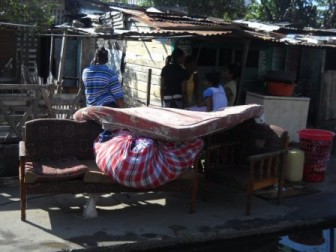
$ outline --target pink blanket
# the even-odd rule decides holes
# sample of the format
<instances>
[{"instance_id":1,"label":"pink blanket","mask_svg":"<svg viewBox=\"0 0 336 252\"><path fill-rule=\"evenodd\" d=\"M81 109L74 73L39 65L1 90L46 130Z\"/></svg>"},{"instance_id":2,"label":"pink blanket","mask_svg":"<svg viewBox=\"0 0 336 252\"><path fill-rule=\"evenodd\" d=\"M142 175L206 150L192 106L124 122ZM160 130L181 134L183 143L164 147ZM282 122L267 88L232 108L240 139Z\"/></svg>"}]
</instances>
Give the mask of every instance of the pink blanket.
<instances>
[{"instance_id":1,"label":"pink blanket","mask_svg":"<svg viewBox=\"0 0 336 252\"><path fill-rule=\"evenodd\" d=\"M248 105L227 107L224 111L210 112L204 112L158 107L140 107L126 108L122 109L96 106L83 108L77 111L74 115L74 120L93 120L102 124L105 129L118 129L122 128L127 129L137 135L168 141L173 141L182 142L187 141L211 134L223 130L228 129L249 119L261 116L263 112L263 108L261 105L252 104Z\"/></svg>"}]
</instances>

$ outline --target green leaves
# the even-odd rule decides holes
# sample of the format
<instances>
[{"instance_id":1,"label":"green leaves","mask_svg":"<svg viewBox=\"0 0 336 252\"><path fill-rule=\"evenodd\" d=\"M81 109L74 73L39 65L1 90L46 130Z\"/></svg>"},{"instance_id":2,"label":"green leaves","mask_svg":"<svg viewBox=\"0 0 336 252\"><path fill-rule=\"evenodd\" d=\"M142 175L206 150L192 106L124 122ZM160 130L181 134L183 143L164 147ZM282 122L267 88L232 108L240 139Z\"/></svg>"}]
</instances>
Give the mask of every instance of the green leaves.
<instances>
[{"instance_id":1,"label":"green leaves","mask_svg":"<svg viewBox=\"0 0 336 252\"><path fill-rule=\"evenodd\" d=\"M0 9L0 20L10 22L21 24L25 24L34 25L41 27L51 26L53 20L52 15L52 9L58 6L58 1L46 0L32 0L28 1L18 0L1 0Z\"/></svg>"},{"instance_id":2,"label":"green leaves","mask_svg":"<svg viewBox=\"0 0 336 252\"><path fill-rule=\"evenodd\" d=\"M202 0L192 0L194 1L186 0L144 0L139 3L144 6L163 7L177 8L181 9L184 8L188 13L188 15L195 16L208 16L220 18L227 20L231 20L245 17L245 12L246 10L244 4L244 0L234 0L236 1L228 0L210 0L206 1Z\"/></svg>"},{"instance_id":3,"label":"green leaves","mask_svg":"<svg viewBox=\"0 0 336 252\"><path fill-rule=\"evenodd\" d=\"M257 20L269 22L288 22L298 27L311 27L336 28L336 0L252 0L252 3L248 7L245 19L252 20Z\"/></svg>"}]
</instances>

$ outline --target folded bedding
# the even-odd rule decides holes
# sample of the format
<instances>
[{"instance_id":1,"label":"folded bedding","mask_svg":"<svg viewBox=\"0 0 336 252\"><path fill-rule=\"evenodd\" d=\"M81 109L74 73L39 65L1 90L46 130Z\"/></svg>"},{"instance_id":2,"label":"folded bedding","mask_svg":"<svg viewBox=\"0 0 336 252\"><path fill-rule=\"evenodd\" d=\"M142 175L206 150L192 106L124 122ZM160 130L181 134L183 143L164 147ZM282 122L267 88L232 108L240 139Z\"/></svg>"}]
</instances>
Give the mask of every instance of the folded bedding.
<instances>
[{"instance_id":1,"label":"folded bedding","mask_svg":"<svg viewBox=\"0 0 336 252\"><path fill-rule=\"evenodd\" d=\"M196 157L203 147L203 140L197 139L183 143L160 141L149 138L136 136L127 130L117 130L110 133L110 140L106 136L106 132L104 138L100 137L95 141L94 148L97 166L107 175L114 181L125 186L135 188L154 188L164 184L175 179L185 172L191 169Z\"/></svg>"}]
</instances>

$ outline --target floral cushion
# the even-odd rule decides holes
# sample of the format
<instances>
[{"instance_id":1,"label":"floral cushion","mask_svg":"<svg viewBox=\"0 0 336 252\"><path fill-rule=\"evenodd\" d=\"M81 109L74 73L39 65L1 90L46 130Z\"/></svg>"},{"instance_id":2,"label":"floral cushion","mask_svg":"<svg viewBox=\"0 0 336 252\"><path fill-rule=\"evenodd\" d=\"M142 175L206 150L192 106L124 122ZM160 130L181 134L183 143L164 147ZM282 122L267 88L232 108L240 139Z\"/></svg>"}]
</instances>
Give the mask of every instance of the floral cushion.
<instances>
[{"instance_id":1,"label":"floral cushion","mask_svg":"<svg viewBox=\"0 0 336 252\"><path fill-rule=\"evenodd\" d=\"M44 160L36 162L27 162L25 168L25 183L32 183L42 181L60 181L77 178L83 177L85 172L88 170L88 167L80 162L75 156L54 160Z\"/></svg>"}]
</instances>

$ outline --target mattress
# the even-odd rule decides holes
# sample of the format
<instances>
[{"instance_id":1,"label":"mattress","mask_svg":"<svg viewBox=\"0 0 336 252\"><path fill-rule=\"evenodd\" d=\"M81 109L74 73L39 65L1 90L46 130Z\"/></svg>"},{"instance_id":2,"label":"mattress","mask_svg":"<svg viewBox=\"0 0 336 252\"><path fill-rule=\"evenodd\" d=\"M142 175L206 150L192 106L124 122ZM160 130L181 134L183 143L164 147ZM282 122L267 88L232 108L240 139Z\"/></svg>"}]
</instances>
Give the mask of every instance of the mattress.
<instances>
[{"instance_id":1,"label":"mattress","mask_svg":"<svg viewBox=\"0 0 336 252\"><path fill-rule=\"evenodd\" d=\"M188 141L220 131L231 128L249 119L260 117L263 113L263 109L262 105L252 104L244 105L228 107L221 111L211 112L192 111L179 109L149 106L126 108L113 108L101 106L95 106L82 108L75 112L74 116L74 120L93 120L103 125L103 128L111 130L118 129L126 129L139 136L143 136L161 140L181 142Z\"/></svg>"}]
</instances>

